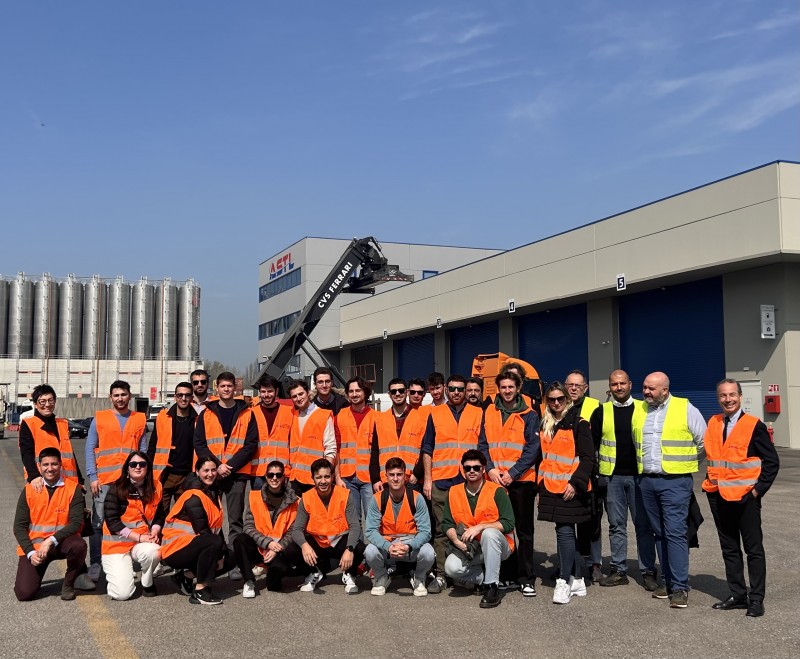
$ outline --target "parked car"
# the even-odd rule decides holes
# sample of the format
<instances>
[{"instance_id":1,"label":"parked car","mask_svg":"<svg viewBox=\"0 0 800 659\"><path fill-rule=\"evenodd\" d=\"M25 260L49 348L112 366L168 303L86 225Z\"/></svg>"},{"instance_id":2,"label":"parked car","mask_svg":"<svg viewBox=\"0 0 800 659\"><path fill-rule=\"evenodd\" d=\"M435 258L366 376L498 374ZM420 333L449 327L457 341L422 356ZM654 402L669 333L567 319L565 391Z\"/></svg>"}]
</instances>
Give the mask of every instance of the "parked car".
<instances>
[{"instance_id":1,"label":"parked car","mask_svg":"<svg viewBox=\"0 0 800 659\"><path fill-rule=\"evenodd\" d=\"M68 419L70 438L86 438L88 434L88 431L92 418L86 419Z\"/></svg>"}]
</instances>

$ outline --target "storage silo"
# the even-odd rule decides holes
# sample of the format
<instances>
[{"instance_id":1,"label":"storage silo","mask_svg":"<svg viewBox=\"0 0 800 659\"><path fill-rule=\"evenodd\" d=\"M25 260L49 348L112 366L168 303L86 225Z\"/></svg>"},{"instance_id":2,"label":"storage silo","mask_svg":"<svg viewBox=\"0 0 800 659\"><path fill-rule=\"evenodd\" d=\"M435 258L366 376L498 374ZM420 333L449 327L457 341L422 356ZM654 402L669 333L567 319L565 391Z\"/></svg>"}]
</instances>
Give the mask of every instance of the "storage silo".
<instances>
[{"instance_id":1,"label":"storage silo","mask_svg":"<svg viewBox=\"0 0 800 659\"><path fill-rule=\"evenodd\" d=\"M33 343L33 358L51 357L57 355L58 329L58 285L49 274L45 273L34 285Z\"/></svg>"},{"instance_id":2,"label":"storage silo","mask_svg":"<svg viewBox=\"0 0 800 659\"><path fill-rule=\"evenodd\" d=\"M143 277L133 285L132 292L131 323L131 359L151 358L154 354L154 326L153 322L154 312L154 286L148 283L147 278Z\"/></svg>"},{"instance_id":3,"label":"storage silo","mask_svg":"<svg viewBox=\"0 0 800 659\"><path fill-rule=\"evenodd\" d=\"M8 313L9 299L10 283L7 279L0 277L0 355L7 355L8 335Z\"/></svg>"},{"instance_id":4,"label":"storage silo","mask_svg":"<svg viewBox=\"0 0 800 659\"><path fill-rule=\"evenodd\" d=\"M155 340L156 356L165 359L175 359L177 355L177 349L178 287L172 283L170 278L166 278L156 286L155 297L156 304L155 321Z\"/></svg>"},{"instance_id":5,"label":"storage silo","mask_svg":"<svg viewBox=\"0 0 800 659\"><path fill-rule=\"evenodd\" d=\"M107 358L112 359L127 359L129 355L131 334L131 285L126 282L119 276L108 284L108 341Z\"/></svg>"},{"instance_id":6,"label":"storage silo","mask_svg":"<svg viewBox=\"0 0 800 659\"><path fill-rule=\"evenodd\" d=\"M84 305L82 355L87 358L101 359L105 357L107 329L107 287L101 276L95 275L84 285Z\"/></svg>"},{"instance_id":7,"label":"storage silo","mask_svg":"<svg viewBox=\"0 0 800 659\"><path fill-rule=\"evenodd\" d=\"M199 314L200 288L192 278L179 287L178 302L178 335L177 339L178 359L185 360L196 359L199 355Z\"/></svg>"},{"instance_id":8,"label":"storage silo","mask_svg":"<svg viewBox=\"0 0 800 659\"><path fill-rule=\"evenodd\" d=\"M10 282L10 286L8 318L8 354L12 356L26 358L30 357L32 350L33 312L33 282L25 277L24 273L20 272L17 277Z\"/></svg>"},{"instance_id":9,"label":"storage silo","mask_svg":"<svg viewBox=\"0 0 800 659\"><path fill-rule=\"evenodd\" d=\"M79 357L81 353L81 338L83 307L83 284L75 279L75 275L71 274L60 285L58 347L58 355L62 357Z\"/></svg>"}]
</instances>

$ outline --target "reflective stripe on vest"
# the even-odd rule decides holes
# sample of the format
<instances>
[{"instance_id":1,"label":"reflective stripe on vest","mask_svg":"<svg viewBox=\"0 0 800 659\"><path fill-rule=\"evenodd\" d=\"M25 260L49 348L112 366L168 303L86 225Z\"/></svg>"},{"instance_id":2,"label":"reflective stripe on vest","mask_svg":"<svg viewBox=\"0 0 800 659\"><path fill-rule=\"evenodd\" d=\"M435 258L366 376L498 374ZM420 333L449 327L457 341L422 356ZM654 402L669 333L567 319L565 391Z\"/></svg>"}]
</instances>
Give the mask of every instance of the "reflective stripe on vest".
<instances>
[{"instance_id":1,"label":"reflective stripe on vest","mask_svg":"<svg viewBox=\"0 0 800 659\"><path fill-rule=\"evenodd\" d=\"M547 491L553 494L563 494L570 479L580 464L580 458L576 455L573 429L560 428L552 438L544 431L540 431L540 436L543 459L539 467L538 476L539 482L544 484ZM591 481L587 488L591 491Z\"/></svg>"},{"instance_id":2,"label":"reflective stripe on vest","mask_svg":"<svg viewBox=\"0 0 800 659\"><path fill-rule=\"evenodd\" d=\"M723 444L722 437L724 426L723 415L716 415L709 420L704 442L708 464L707 478L702 482L702 488L708 492L718 492L722 498L728 501L739 501L752 490L760 475L762 462L758 457L747 458L747 454L754 431L759 421L756 417L744 413L737 421Z\"/></svg>"},{"instance_id":3,"label":"reflective stripe on vest","mask_svg":"<svg viewBox=\"0 0 800 659\"><path fill-rule=\"evenodd\" d=\"M212 408L207 408L200 414L203 421L207 445L212 454L222 463L226 463L243 447L252 412L250 408L244 408L238 413L231 430L230 436L226 442L224 433L219 418ZM236 471L237 474L251 475L250 462Z\"/></svg>"},{"instance_id":4,"label":"reflective stripe on vest","mask_svg":"<svg viewBox=\"0 0 800 659\"><path fill-rule=\"evenodd\" d=\"M253 407L252 413L256 420L259 436L259 446L250 464L252 476L263 476L270 461L279 460L284 466L285 475L291 480L289 440L293 419L291 407L284 405L278 404L278 410L271 429L267 427L266 419L260 407L260 403L256 403Z\"/></svg>"},{"instance_id":5,"label":"reflective stripe on vest","mask_svg":"<svg viewBox=\"0 0 800 659\"><path fill-rule=\"evenodd\" d=\"M614 415L614 403L610 401L603 404L603 414L602 437L599 452L599 474L607 476L613 474L616 462L616 446L617 442ZM639 403L642 402L634 400L633 404L632 426L637 424L643 425L645 413Z\"/></svg>"},{"instance_id":6,"label":"reflective stripe on vest","mask_svg":"<svg viewBox=\"0 0 800 659\"><path fill-rule=\"evenodd\" d=\"M148 534L154 518L157 513L162 497L162 484L156 479L154 483L155 490L153 498L149 503L143 504L141 500L129 498L125 512L121 515L120 520L126 527L139 534ZM129 536L125 537L111 533L105 519L102 528L102 555L129 553L131 546L138 542Z\"/></svg>"},{"instance_id":7,"label":"reflective stripe on vest","mask_svg":"<svg viewBox=\"0 0 800 659\"><path fill-rule=\"evenodd\" d=\"M337 416L336 420L340 433L341 441L339 453L339 473L342 478L347 478L355 476L363 483L370 483L369 465L371 454L371 447L374 431L376 413L371 408L367 412L358 427L350 406L341 410Z\"/></svg>"},{"instance_id":8,"label":"reflective stripe on vest","mask_svg":"<svg viewBox=\"0 0 800 659\"><path fill-rule=\"evenodd\" d=\"M313 537L321 548L331 547L338 539L343 537L350 530L346 517L346 508L349 496L349 489L333 485L327 509L314 488L302 494L303 505L308 516L305 532Z\"/></svg>"},{"instance_id":9,"label":"reflective stripe on vest","mask_svg":"<svg viewBox=\"0 0 800 659\"><path fill-rule=\"evenodd\" d=\"M191 523L178 518L189 498L196 496L200 499L206 514L210 530L215 533L220 533L223 523L223 514L221 506L217 506L205 493L198 489L188 489L180 496L169 512L162 533L161 556L162 560L189 544L196 536Z\"/></svg>"},{"instance_id":10,"label":"reflective stripe on vest","mask_svg":"<svg viewBox=\"0 0 800 659\"><path fill-rule=\"evenodd\" d=\"M153 459L153 471L155 480L158 480L162 472L170 464L168 462L170 451L175 448L172 442L172 417L169 416L165 408L157 416L155 424L157 442L155 452Z\"/></svg>"},{"instance_id":11,"label":"reflective stripe on vest","mask_svg":"<svg viewBox=\"0 0 800 659\"><path fill-rule=\"evenodd\" d=\"M292 431L290 437L290 459L292 471L292 479L307 485L313 485L310 469L311 464L317 459L325 457L323 439L327 421L333 418L331 411L318 408L307 417L301 434L299 427L297 410L293 411Z\"/></svg>"},{"instance_id":12,"label":"reflective stripe on vest","mask_svg":"<svg viewBox=\"0 0 800 659\"><path fill-rule=\"evenodd\" d=\"M666 474L687 474L696 472L699 468L697 448L687 424L689 399L670 396L663 424L660 443L662 456L662 471ZM634 442L636 449L638 472L643 473L643 429L649 405L644 401L634 403L644 411L644 418L640 417L633 425Z\"/></svg>"},{"instance_id":13,"label":"reflective stripe on vest","mask_svg":"<svg viewBox=\"0 0 800 659\"><path fill-rule=\"evenodd\" d=\"M249 493L249 510L253 517L255 527L258 532L276 542L280 542L289 532L296 517L299 500L296 500L278 513L273 523L271 514L264 501L261 490L254 490ZM259 551L265 556L268 551L259 547Z\"/></svg>"},{"instance_id":14,"label":"reflective stripe on vest","mask_svg":"<svg viewBox=\"0 0 800 659\"><path fill-rule=\"evenodd\" d=\"M468 528L483 523L499 522L499 511L495 499L495 492L502 487L490 481L485 481L478 496L474 512L471 510L464 482L450 488L448 494L448 500L452 517L456 526L461 523ZM511 551L515 548L513 532L505 534ZM480 540L482 533L475 538Z\"/></svg>"},{"instance_id":15,"label":"reflective stripe on vest","mask_svg":"<svg viewBox=\"0 0 800 659\"><path fill-rule=\"evenodd\" d=\"M122 472L122 467L129 454L139 448L139 443L146 430L146 418L144 414L139 412L130 412L123 431L120 427L119 416L114 410L101 410L95 414L95 425L98 437L98 446L95 450L96 464L98 480L104 485L109 485L117 480Z\"/></svg>"},{"instance_id":16,"label":"reflective stripe on vest","mask_svg":"<svg viewBox=\"0 0 800 659\"><path fill-rule=\"evenodd\" d=\"M483 412L480 407L466 404L463 409L458 424L453 416L453 412L448 404L433 407L431 414L435 430L435 441L431 467L432 480L436 481L453 478L460 472L460 461L463 454L466 450L477 448L478 439Z\"/></svg>"},{"instance_id":17,"label":"reflective stripe on vest","mask_svg":"<svg viewBox=\"0 0 800 659\"><path fill-rule=\"evenodd\" d=\"M30 525L28 531L28 535L35 548L47 538L51 536L68 525L70 505L75 494L78 484L73 480L65 480L63 486L55 487L51 497L46 486L39 493L35 492L30 484L25 485L25 493L30 515ZM26 555L22 548L19 544L16 551L19 556Z\"/></svg>"},{"instance_id":18,"label":"reflective stripe on vest","mask_svg":"<svg viewBox=\"0 0 800 659\"><path fill-rule=\"evenodd\" d=\"M64 480L78 480L78 471L69 433L69 425L66 419L56 418L58 438L43 429L44 422L39 418L35 416L26 418L21 422L28 426L34 441L34 454L37 460L40 452L47 447L57 448L61 454L61 475ZM24 478L28 478L27 470L23 468Z\"/></svg>"},{"instance_id":19,"label":"reflective stripe on vest","mask_svg":"<svg viewBox=\"0 0 800 659\"><path fill-rule=\"evenodd\" d=\"M524 428L525 424L522 414L530 411L511 413L504 424L502 420L502 412L495 405L491 405L484 413L484 430L488 444L490 457L496 468L507 471L513 467L519 460L522 454L525 444ZM529 468L516 480L530 482L536 482L536 473L534 468Z\"/></svg>"},{"instance_id":20,"label":"reflective stripe on vest","mask_svg":"<svg viewBox=\"0 0 800 659\"><path fill-rule=\"evenodd\" d=\"M375 425L378 437L379 461L381 472L381 480L386 483L385 464L390 458L397 457L404 460L407 478L411 475L414 467L418 461L422 442L424 436L428 414L418 409L411 409L405 419L398 438L396 418L391 408L377 415Z\"/></svg>"},{"instance_id":21,"label":"reflective stripe on vest","mask_svg":"<svg viewBox=\"0 0 800 659\"><path fill-rule=\"evenodd\" d=\"M393 501L390 494L380 523L379 532L387 541L391 542L399 538L411 536L415 536L418 530L414 516L411 511L406 492L404 491L398 514L395 517ZM381 503L382 492L378 492L374 497L380 513ZM424 505L422 502L415 499L415 502L420 505ZM418 496L415 492L413 496Z\"/></svg>"}]
</instances>

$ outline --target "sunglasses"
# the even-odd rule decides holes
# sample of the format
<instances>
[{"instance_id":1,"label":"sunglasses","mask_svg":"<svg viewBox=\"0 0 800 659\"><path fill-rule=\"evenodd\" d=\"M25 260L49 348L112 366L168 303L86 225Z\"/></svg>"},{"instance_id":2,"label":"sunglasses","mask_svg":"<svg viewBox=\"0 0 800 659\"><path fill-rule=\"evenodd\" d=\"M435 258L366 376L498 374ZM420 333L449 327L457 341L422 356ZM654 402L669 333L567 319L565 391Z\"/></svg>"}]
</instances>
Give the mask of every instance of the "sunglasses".
<instances>
[{"instance_id":1,"label":"sunglasses","mask_svg":"<svg viewBox=\"0 0 800 659\"><path fill-rule=\"evenodd\" d=\"M466 388L465 386L448 386L447 388L448 392L464 392Z\"/></svg>"},{"instance_id":2,"label":"sunglasses","mask_svg":"<svg viewBox=\"0 0 800 659\"><path fill-rule=\"evenodd\" d=\"M565 402L566 398L565 396L561 396L559 397L548 397L547 399L548 403L557 404L561 404Z\"/></svg>"},{"instance_id":3,"label":"sunglasses","mask_svg":"<svg viewBox=\"0 0 800 659\"><path fill-rule=\"evenodd\" d=\"M399 388L395 389L390 389L389 391L390 395L402 395L406 393L406 389L404 388ZM418 392L413 392L416 393Z\"/></svg>"},{"instance_id":4,"label":"sunglasses","mask_svg":"<svg viewBox=\"0 0 800 659\"><path fill-rule=\"evenodd\" d=\"M193 394L183 393L179 393L181 394L175 394L175 398L192 398Z\"/></svg>"},{"instance_id":5,"label":"sunglasses","mask_svg":"<svg viewBox=\"0 0 800 659\"><path fill-rule=\"evenodd\" d=\"M133 469L142 469L147 467L147 462L143 461L133 461L129 462L129 467Z\"/></svg>"},{"instance_id":6,"label":"sunglasses","mask_svg":"<svg viewBox=\"0 0 800 659\"><path fill-rule=\"evenodd\" d=\"M198 385L207 384L208 380L206 379L202 379L204 380L193 380L192 383L194 385Z\"/></svg>"},{"instance_id":7,"label":"sunglasses","mask_svg":"<svg viewBox=\"0 0 800 659\"><path fill-rule=\"evenodd\" d=\"M284 474L283 472L279 473L273 473L275 472L271 473L266 473L266 478L270 480L275 480L283 478Z\"/></svg>"},{"instance_id":8,"label":"sunglasses","mask_svg":"<svg viewBox=\"0 0 800 659\"><path fill-rule=\"evenodd\" d=\"M462 465L462 468L465 473L470 472L479 472L483 469L482 465Z\"/></svg>"},{"instance_id":9,"label":"sunglasses","mask_svg":"<svg viewBox=\"0 0 800 659\"><path fill-rule=\"evenodd\" d=\"M425 391L421 390L409 390L409 395L421 396L425 396Z\"/></svg>"}]
</instances>

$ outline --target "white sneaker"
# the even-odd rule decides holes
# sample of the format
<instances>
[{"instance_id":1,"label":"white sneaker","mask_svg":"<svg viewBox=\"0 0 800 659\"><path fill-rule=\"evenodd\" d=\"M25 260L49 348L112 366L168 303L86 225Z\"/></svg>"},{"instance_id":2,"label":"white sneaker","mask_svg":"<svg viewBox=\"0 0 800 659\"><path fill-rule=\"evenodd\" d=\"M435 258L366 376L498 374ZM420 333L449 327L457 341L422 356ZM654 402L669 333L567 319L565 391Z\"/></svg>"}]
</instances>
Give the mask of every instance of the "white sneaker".
<instances>
[{"instance_id":1,"label":"white sneaker","mask_svg":"<svg viewBox=\"0 0 800 659\"><path fill-rule=\"evenodd\" d=\"M570 586L564 579L557 579L552 599L553 603L560 604L569 604L571 597Z\"/></svg>"},{"instance_id":2,"label":"white sneaker","mask_svg":"<svg viewBox=\"0 0 800 659\"><path fill-rule=\"evenodd\" d=\"M242 594L243 598L255 598L256 596L255 583L252 581L246 581L243 586L243 590Z\"/></svg>"},{"instance_id":3,"label":"white sneaker","mask_svg":"<svg viewBox=\"0 0 800 659\"><path fill-rule=\"evenodd\" d=\"M102 572L102 567L100 563L92 563L88 570L88 575L91 580L96 583L100 579Z\"/></svg>"},{"instance_id":4,"label":"white sneaker","mask_svg":"<svg viewBox=\"0 0 800 659\"><path fill-rule=\"evenodd\" d=\"M323 578L323 575L320 571L316 570L306 577L304 583L300 588L300 592L313 592L318 584Z\"/></svg>"},{"instance_id":5,"label":"white sneaker","mask_svg":"<svg viewBox=\"0 0 800 659\"><path fill-rule=\"evenodd\" d=\"M359 590L352 576L346 572L342 574L342 582L344 585L344 589L346 594L357 594ZM384 594L385 592L385 586L384 588Z\"/></svg>"},{"instance_id":6,"label":"white sneaker","mask_svg":"<svg viewBox=\"0 0 800 659\"><path fill-rule=\"evenodd\" d=\"M263 575L266 570L266 568L263 564L259 564L252 567L252 572L254 576L256 578L262 575Z\"/></svg>"},{"instance_id":7,"label":"white sneaker","mask_svg":"<svg viewBox=\"0 0 800 659\"><path fill-rule=\"evenodd\" d=\"M413 591L413 595L416 597L422 597L428 595L428 590L425 585L424 580L418 580L412 576L410 580Z\"/></svg>"},{"instance_id":8,"label":"white sneaker","mask_svg":"<svg viewBox=\"0 0 800 659\"><path fill-rule=\"evenodd\" d=\"M390 578L389 575L385 575L385 576L373 579L373 586L371 590L371 595L380 596L384 595L386 593L386 589L390 582Z\"/></svg>"},{"instance_id":9,"label":"white sneaker","mask_svg":"<svg viewBox=\"0 0 800 659\"><path fill-rule=\"evenodd\" d=\"M573 596L583 597L587 595L587 589L585 583L584 578L580 578L576 579L574 576L570 578L569 586L570 584L570 595Z\"/></svg>"},{"instance_id":10,"label":"white sneaker","mask_svg":"<svg viewBox=\"0 0 800 659\"><path fill-rule=\"evenodd\" d=\"M154 578L155 578L169 574L173 573L173 568L163 563L160 563L155 570L153 574Z\"/></svg>"}]
</instances>

